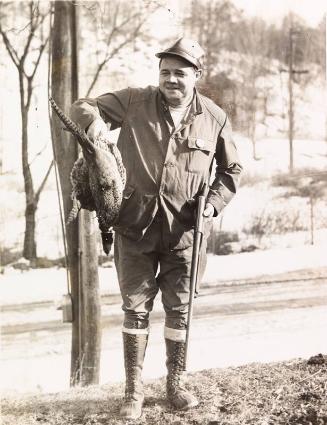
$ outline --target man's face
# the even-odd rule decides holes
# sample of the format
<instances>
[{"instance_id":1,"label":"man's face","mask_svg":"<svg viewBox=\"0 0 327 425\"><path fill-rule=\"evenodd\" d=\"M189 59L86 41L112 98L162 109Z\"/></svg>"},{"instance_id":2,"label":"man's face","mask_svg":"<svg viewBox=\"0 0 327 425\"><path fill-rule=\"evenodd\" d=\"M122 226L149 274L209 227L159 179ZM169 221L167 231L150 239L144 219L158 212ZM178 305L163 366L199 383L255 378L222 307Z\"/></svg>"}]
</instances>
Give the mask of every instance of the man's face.
<instances>
[{"instance_id":1,"label":"man's face","mask_svg":"<svg viewBox=\"0 0 327 425\"><path fill-rule=\"evenodd\" d=\"M168 102L172 105L180 105L189 103L192 100L195 83L201 76L201 70L197 70L190 64L178 58L179 57L164 57L161 62L159 72L159 87Z\"/></svg>"}]
</instances>

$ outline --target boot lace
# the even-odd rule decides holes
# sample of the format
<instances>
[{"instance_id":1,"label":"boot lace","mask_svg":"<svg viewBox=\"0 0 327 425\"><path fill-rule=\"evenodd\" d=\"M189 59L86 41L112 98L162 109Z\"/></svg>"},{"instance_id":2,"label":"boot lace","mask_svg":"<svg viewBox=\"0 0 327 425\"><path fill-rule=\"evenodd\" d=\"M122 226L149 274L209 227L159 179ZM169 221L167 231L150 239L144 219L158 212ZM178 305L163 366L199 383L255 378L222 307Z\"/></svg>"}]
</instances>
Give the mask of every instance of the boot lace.
<instances>
[{"instance_id":1,"label":"boot lace","mask_svg":"<svg viewBox=\"0 0 327 425\"><path fill-rule=\"evenodd\" d=\"M176 390L184 390L180 385L182 376L184 369L184 361L185 345L184 343L174 342L172 354L172 360L171 367L169 372L167 381L169 392L176 392Z\"/></svg>"}]
</instances>

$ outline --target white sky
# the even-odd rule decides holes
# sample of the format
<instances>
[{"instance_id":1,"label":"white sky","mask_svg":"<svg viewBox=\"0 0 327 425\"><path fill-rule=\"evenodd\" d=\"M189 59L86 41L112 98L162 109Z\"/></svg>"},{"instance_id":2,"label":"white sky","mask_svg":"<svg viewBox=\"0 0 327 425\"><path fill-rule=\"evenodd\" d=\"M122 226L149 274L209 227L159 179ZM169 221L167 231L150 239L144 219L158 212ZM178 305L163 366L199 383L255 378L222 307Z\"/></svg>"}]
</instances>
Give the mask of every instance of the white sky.
<instances>
[{"instance_id":1,"label":"white sky","mask_svg":"<svg viewBox=\"0 0 327 425\"><path fill-rule=\"evenodd\" d=\"M236 6L244 10L244 12L250 15L256 15L268 20L275 22L283 16L288 14L289 11L293 11L300 16L310 25L314 26L318 24L322 19L327 10L327 1L323 0L253 0L232 0Z\"/></svg>"},{"instance_id":2,"label":"white sky","mask_svg":"<svg viewBox=\"0 0 327 425\"><path fill-rule=\"evenodd\" d=\"M314 27L320 23L327 11L327 0L230 0L247 15L261 17L267 21L277 25L291 10L304 19L307 24ZM184 35L184 29L182 23L183 10L186 11L191 7L191 0L166 0L165 7L159 10L152 19L152 34L155 36L174 38Z\"/></svg>"},{"instance_id":3,"label":"white sky","mask_svg":"<svg viewBox=\"0 0 327 425\"><path fill-rule=\"evenodd\" d=\"M322 19L327 10L327 0L231 0L238 8L243 9L246 14L260 16L268 21L276 22L290 11L293 11L304 19L309 25L316 26ZM166 4L168 20L178 26L179 24L179 8L189 8L192 0L167 0Z\"/></svg>"}]
</instances>

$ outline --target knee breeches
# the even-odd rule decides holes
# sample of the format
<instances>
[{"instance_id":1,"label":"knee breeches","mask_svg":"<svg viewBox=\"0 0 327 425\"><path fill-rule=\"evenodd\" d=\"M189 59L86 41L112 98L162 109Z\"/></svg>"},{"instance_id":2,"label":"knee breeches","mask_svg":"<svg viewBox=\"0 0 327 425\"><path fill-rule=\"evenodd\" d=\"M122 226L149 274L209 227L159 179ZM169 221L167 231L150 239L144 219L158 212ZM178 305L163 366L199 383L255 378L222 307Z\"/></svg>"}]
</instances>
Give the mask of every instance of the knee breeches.
<instances>
[{"instance_id":1,"label":"knee breeches","mask_svg":"<svg viewBox=\"0 0 327 425\"><path fill-rule=\"evenodd\" d=\"M185 249L170 250L162 245L162 223L154 221L142 239L136 242L116 233L115 238L115 261L123 304L123 309L125 313L124 327L128 329L147 329L149 320L149 314L152 310L155 297L160 289L162 296L162 302L166 315L165 324L166 328L181 330L186 328L188 308L192 251L192 246ZM201 248L199 268L199 279L201 278L205 267L205 240Z\"/></svg>"}]
</instances>

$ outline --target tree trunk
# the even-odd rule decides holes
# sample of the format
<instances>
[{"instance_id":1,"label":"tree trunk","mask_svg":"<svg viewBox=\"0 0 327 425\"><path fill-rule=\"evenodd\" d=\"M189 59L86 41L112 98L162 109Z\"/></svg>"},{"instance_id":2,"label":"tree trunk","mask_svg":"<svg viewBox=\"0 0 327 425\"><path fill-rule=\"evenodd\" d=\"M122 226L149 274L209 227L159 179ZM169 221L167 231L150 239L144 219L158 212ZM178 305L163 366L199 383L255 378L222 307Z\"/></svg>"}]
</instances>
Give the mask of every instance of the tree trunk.
<instances>
[{"instance_id":1,"label":"tree trunk","mask_svg":"<svg viewBox=\"0 0 327 425\"><path fill-rule=\"evenodd\" d=\"M252 156L254 160L258 160L257 152L256 139L256 123L255 112L251 114L250 121L250 137L252 144Z\"/></svg>"},{"instance_id":2,"label":"tree trunk","mask_svg":"<svg viewBox=\"0 0 327 425\"><path fill-rule=\"evenodd\" d=\"M23 248L23 257L29 260L35 260L37 255L35 232L36 224L36 212L40 194L43 189L50 172L50 167L36 195L35 193L28 155L28 119L33 89L33 79L40 63L41 58L47 43L47 39L37 47L33 43L36 37L36 32L40 31L43 36L43 29L42 25L48 13L41 14L37 5L30 1L29 6L30 13L29 16L29 22L25 28L29 27L29 31L27 36L25 45L21 46L22 54L19 56L18 52L7 36L10 30L4 30L0 21L0 32L8 54L16 68L18 73L20 100L20 105L22 132L22 148L21 155L25 194L25 230ZM37 51L37 56L33 63L32 61ZM28 59L31 52L33 58ZM27 59L30 63L25 67ZM33 70L27 73L28 68Z\"/></svg>"},{"instance_id":3,"label":"tree trunk","mask_svg":"<svg viewBox=\"0 0 327 425\"><path fill-rule=\"evenodd\" d=\"M37 256L36 253L35 229L35 223L36 207L34 203L27 203L25 211L25 229L24 242L23 257L29 260L35 260Z\"/></svg>"},{"instance_id":4,"label":"tree trunk","mask_svg":"<svg viewBox=\"0 0 327 425\"><path fill-rule=\"evenodd\" d=\"M311 194L309 199L310 201L310 229L311 241L311 245L314 245L314 200L312 195Z\"/></svg>"},{"instance_id":5,"label":"tree trunk","mask_svg":"<svg viewBox=\"0 0 327 425\"><path fill-rule=\"evenodd\" d=\"M23 251L23 257L29 260L34 260L36 256L35 223L35 219L37 207L35 203L35 195L30 167L28 157L28 120L29 104L25 105L24 100L24 82L23 69L18 69L19 75L20 96L21 106L22 128L22 165L24 182L25 196L25 229Z\"/></svg>"}]
</instances>

